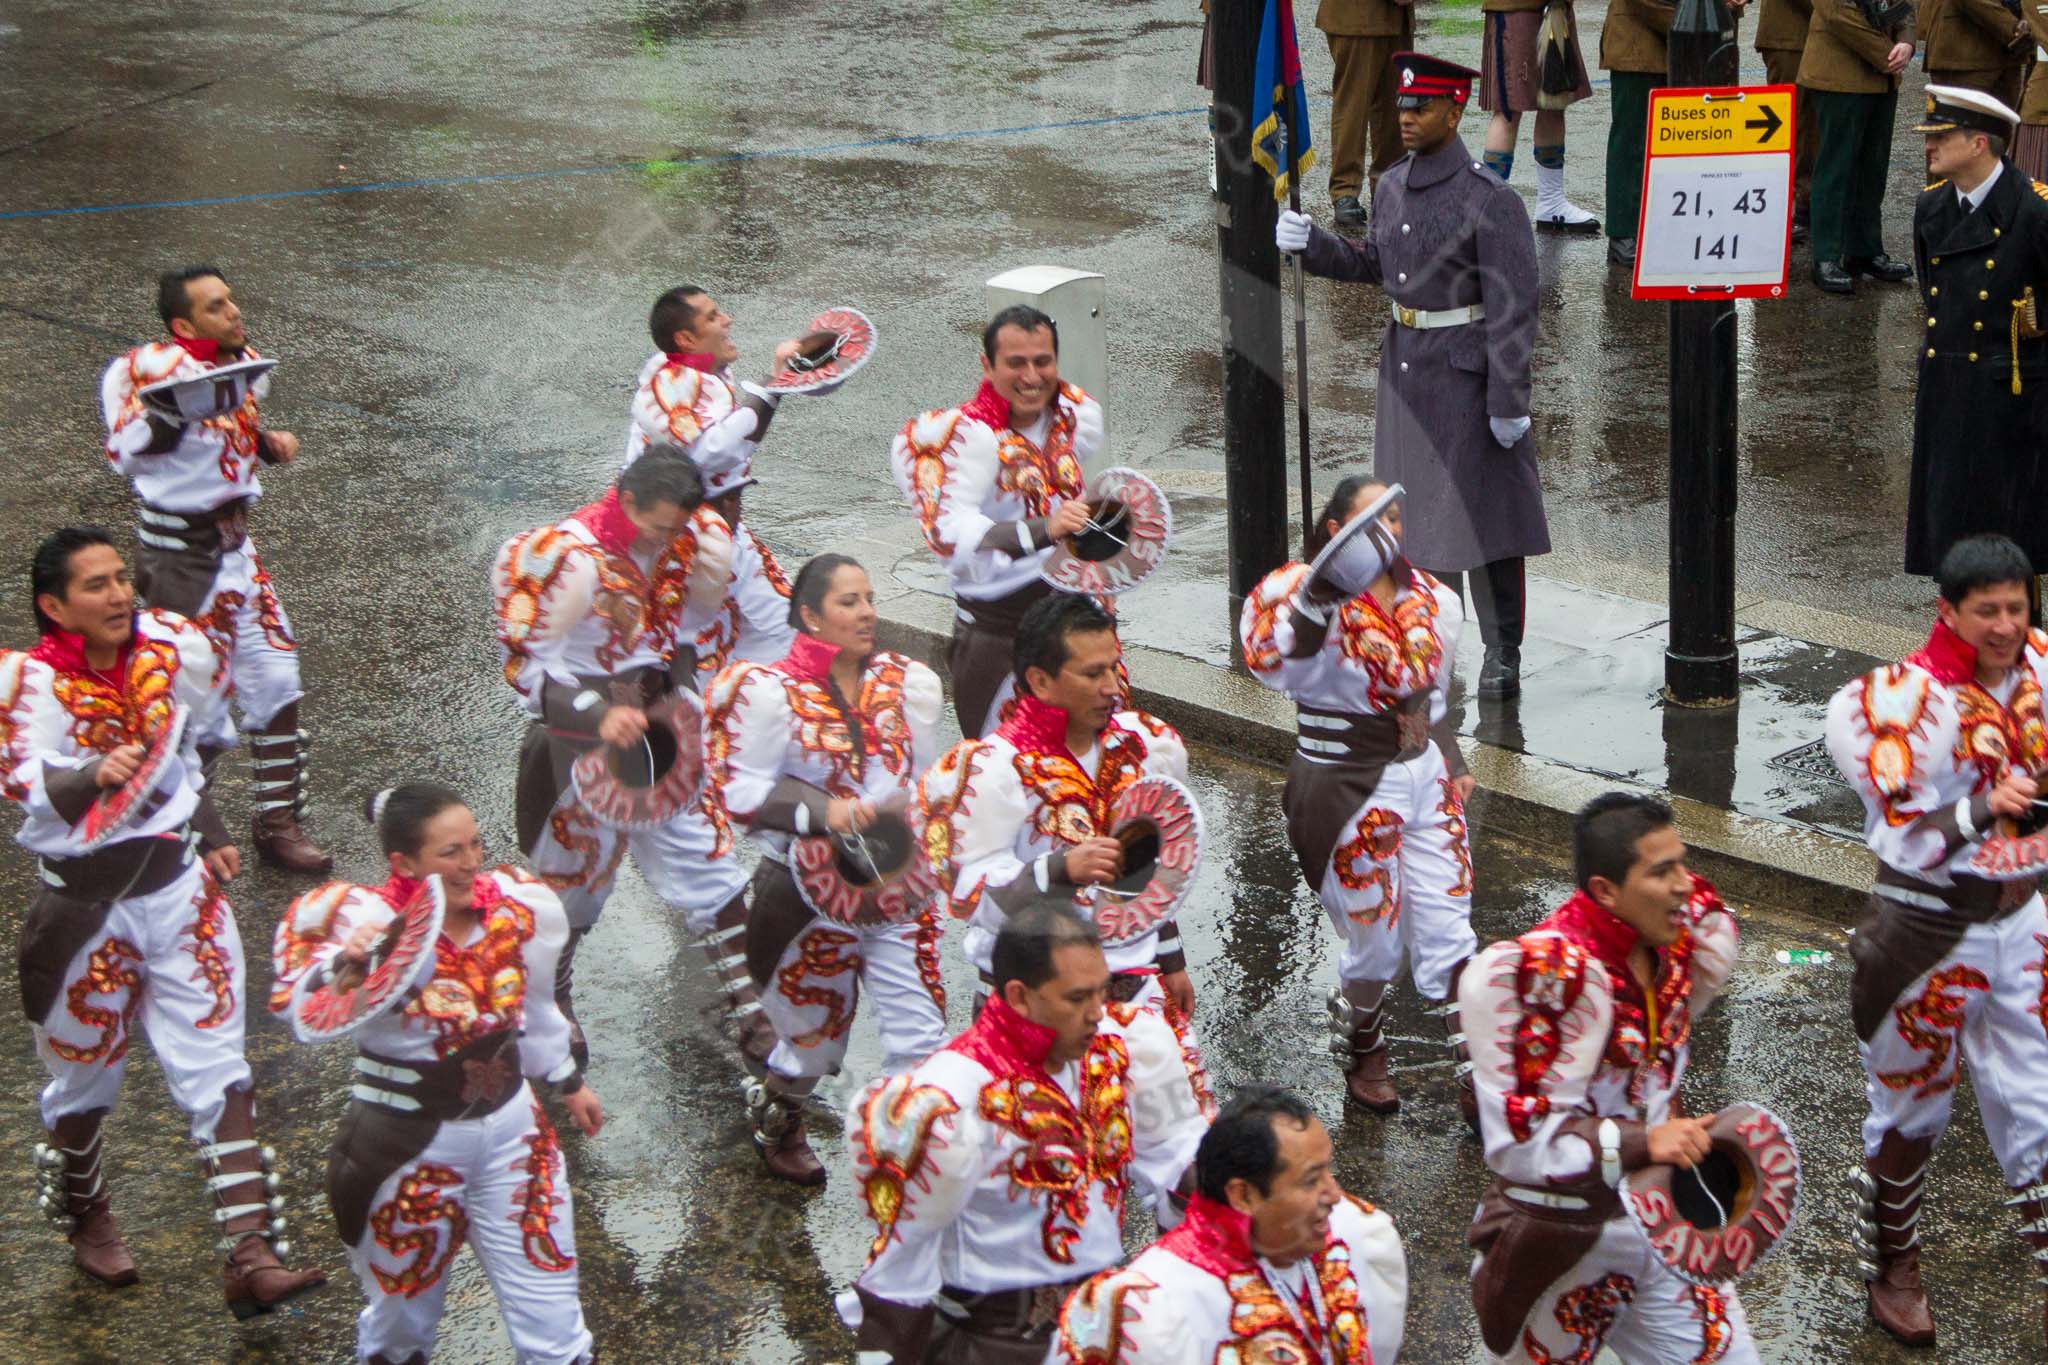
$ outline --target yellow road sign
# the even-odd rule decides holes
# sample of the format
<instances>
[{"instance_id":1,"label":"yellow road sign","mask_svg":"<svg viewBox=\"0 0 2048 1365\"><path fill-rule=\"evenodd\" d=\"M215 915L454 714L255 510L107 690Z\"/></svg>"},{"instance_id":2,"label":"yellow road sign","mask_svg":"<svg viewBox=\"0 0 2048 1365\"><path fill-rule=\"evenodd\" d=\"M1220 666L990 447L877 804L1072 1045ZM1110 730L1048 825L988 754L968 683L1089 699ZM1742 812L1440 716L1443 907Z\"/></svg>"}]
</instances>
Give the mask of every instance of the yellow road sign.
<instances>
[{"instance_id":1,"label":"yellow road sign","mask_svg":"<svg viewBox=\"0 0 2048 1365\"><path fill-rule=\"evenodd\" d=\"M1650 157L1790 151L1794 94L1787 90L1752 88L1730 94L1723 91L1663 90L1653 91L1647 151Z\"/></svg>"}]
</instances>

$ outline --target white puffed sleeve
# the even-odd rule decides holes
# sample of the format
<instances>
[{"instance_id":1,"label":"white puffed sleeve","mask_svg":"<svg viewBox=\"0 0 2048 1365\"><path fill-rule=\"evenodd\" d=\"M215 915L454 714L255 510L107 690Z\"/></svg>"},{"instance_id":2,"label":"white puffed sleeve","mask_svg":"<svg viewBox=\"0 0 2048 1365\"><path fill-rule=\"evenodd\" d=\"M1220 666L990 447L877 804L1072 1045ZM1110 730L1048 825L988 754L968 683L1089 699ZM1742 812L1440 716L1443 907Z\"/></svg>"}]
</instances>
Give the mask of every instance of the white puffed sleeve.
<instances>
[{"instance_id":1,"label":"white puffed sleeve","mask_svg":"<svg viewBox=\"0 0 2048 1365\"><path fill-rule=\"evenodd\" d=\"M552 525L525 532L507 541L495 556L492 575L496 630L507 680L522 696L537 704L541 682L550 677L565 687L577 686L576 674L564 658L563 644L571 629L589 615L602 579L595 555L572 534Z\"/></svg>"},{"instance_id":2,"label":"white puffed sleeve","mask_svg":"<svg viewBox=\"0 0 2048 1365\"><path fill-rule=\"evenodd\" d=\"M552 1085L560 1085L576 1074L578 1068L571 1054L572 1025L557 1004L556 975L560 958L571 933L565 909L556 893L538 878L508 865L487 873L507 899L517 903L533 916L533 933L525 945L526 984L519 1042L522 1075Z\"/></svg>"}]
</instances>

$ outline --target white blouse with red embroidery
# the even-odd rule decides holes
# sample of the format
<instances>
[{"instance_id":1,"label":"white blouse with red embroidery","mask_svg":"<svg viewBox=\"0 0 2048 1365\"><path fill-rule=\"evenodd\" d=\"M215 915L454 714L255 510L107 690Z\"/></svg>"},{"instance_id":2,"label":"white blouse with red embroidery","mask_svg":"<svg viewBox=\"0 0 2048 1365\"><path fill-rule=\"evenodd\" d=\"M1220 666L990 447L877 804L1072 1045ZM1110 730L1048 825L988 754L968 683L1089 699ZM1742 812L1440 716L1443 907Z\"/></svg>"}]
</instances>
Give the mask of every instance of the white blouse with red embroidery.
<instances>
[{"instance_id":1,"label":"white blouse with red embroidery","mask_svg":"<svg viewBox=\"0 0 2048 1365\"><path fill-rule=\"evenodd\" d=\"M269 375L256 380L242 406L206 422L186 424L174 448L159 454L144 453L154 436L139 395L141 388L169 378L199 378L216 367L171 341L149 343L113 360L101 381L102 416L108 432L106 452L115 470L132 481L142 502L172 512L206 512L232 499L261 496L257 471L259 460L259 400L269 392ZM236 360L261 359L253 348L246 348Z\"/></svg>"},{"instance_id":2,"label":"white blouse with red embroidery","mask_svg":"<svg viewBox=\"0 0 2048 1365\"><path fill-rule=\"evenodd\" d=\"M1303 657L1291 656L1298 644L1292 603L1309 569L1305 563L1288 563L1265 577L1245 600L1240 616L1242 653L1255 679L1304 706L1357 714L1376 714L1390 709L1406 696L1431 691L1430 724L1443 720L1464 613L1458 596L1425 572L1414 570L1412 584L1398 587L1390 610L1366 592L1331 608L1329 627L1319 648Z\"/></svg>"},{"instance_id":3,"label":"white blouse with red embroidery","mask_svg":"<svg viewBox=\"0 0 2048 1365\"><path fill-rule=\"evenodd\" d=\"M1051 889L1051 855L1107 830L1113 801L1138 778L1156 775L1187 781L1186 748L1172 726L1136 710L1115 713L1089 752L1076 757L1065 747L1066 712L1023 697L1011 718L985 739L957 744L920 779L917 792L941 889L955 917L969 919L962 948L979 969L988 970L995 936L1007 914L992 897L1025 877L1042 893ZM1158 955L1161 926L1148 933L1104 948L1113 972L1149 967Z\"/></svg>"},{"instance_id":4,"label":"white blouse with red embroidery","mask_svg":"<svg viewBox=\"0 0 2048 1365\"><path fill-rule=\"evenodd\" d=\"M840 699L828 673L837 649L801 634L785 659L771 665L740 663L726 668L706 690L707 728L710 734L712 780L721 784L726 809L733 818L750 824L779 781L791 777L833 797L860 797L879 804L910 797L918 776L936 755L944 693L937 675L926 665L889 651L877 651L864 663L857 697ZM772 857L781 858L793 836L790 831L756 826L751 831ZM849 724L848 706L858 727Z\"/></svg>"},{"instance_id":5,"label":"white blouse with red embroidery","mask_svg":"<svg viewBox=\"0 0 2048 1365\"><path fill-rule=\"evenodd\" d=\"M481 921L466 942L458 944L442 933L432 954L423 955L410 1002L360 1026L350 1037L361 1050L400 1061L438 1061L488 1034L517 1029L521 1073L532 1079L558 1084L576 1071L570 1052L571 1027L555 1002L555 973L570 928L556 893L534 877L513 867L501 867L479 875L473 889ZM299 982L310 973L325 972L358 927L388 925L414 885L395 878L380 888L331 881L295 899L280 921L273 942L274 979L269 1008L284 1013Z\"/></svg>"},{"instance_id":6,"label":"white blouse with red embroidery","mask_svg":"<svg viewBox=\"0 0 2048 1365\"><path fill-rule=\"evenodd\" d=\"M205 785L199 747L230 748L234 742L226 662L211 637L184 617L154 608L136 613L133 640L110 676L87 667L77 636L48 635L33 651L0 651L0 750L4 750L4 795L22 805L26 816L16 840L32 852L51 857L77 857L86 851L79 828L53 806L45 782L54 771L82 769L115 749L156 734L174 705L189 709L181 747L161 779L169 798L125 833L130 839L180 832L192 818Z\"/></svg>"},{"instance_id":7,"label":"white blouse with red embroidery","mask_svg":"<svg viewBox=\"0 0 2048 1365\"><path fill-rule=\"evenodd\" d=\"M682 536L656 556L641 555L632 549L635 531L618 506L615 491L566 520L516 535L498 551L493 568L496 626L507 680L538 716L541 679L550 677L566 688L576 686L578 676L608 676L642 666L664 667L679 644L691 641L724 603L733 546L725 522L707 506L695 509Z\"/></svg>"},{"instance_id":8,"label":"white blouse with red embroidery","mask_svg":"<svg viewBox=\"0 0 2048 1365\"><path fill-rule=\"evenodd\" d=\"M707 475L728 475L736 479L745 479L757 447L757 413L741 403L741 394L727 369L706 370L693 367L677 357L657 352L644 363L636 380L623 462L630 464L653 442L669 442L683 448Z\"/></svg>"},{"instance_id":9,"label":"white blouse with red embroidery","mask_svg":"<svg viewBox=\"0 0 2048 1365\"><path fill-rule=\"evenodd\" d=\"M927 412L909 421L892 444L891 467L897 483L917 515L928 546L945 562L956 598L987 600L1005 597L1037 581L1050 545L1034 546L1020 557L982 547L982 540L997 524L1046 517L1066 500L1084 495L1087 468L1101 447L1104 428L1100 404L1076 386L1065 383L1036 428L1028 432L1009 427L1009 408L986 382L972 401L959 407Z\"/></svg>"},{"instance_id":10,"label":"white blouse with red embroidery","mask_svg":"<svg viewBox=\"0 0 2048 1365\"><path fill-rule=\"evenodd\" d=\"M2048 634L2031 632L2020 665L1991 688L1976 680L1976 652L1945 626L1937 626L1925 648L1901 662L1884 666L1845 685L1832 697L1824 727L1829 756L1864 803L1866 843L1884 865L1938 887L1949 887L1993 829L1985 798L2010 770L2037 772L2048 762L2048 723L2043 720L2043 688L2048 685Z\"/></svg>"}]
</instances>

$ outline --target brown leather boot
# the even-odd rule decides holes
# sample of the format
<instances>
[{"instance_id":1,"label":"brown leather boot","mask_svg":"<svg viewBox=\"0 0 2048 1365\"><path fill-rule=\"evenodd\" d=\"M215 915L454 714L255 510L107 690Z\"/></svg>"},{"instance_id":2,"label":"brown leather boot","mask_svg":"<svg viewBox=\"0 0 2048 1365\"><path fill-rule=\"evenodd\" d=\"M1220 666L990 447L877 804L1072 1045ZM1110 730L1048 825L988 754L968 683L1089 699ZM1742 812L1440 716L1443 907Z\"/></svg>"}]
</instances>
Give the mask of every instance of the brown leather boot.
<instances>
[{"instance_id":1,"label":"brown leather boot","mask_svg":"<svg viewBox=\"0 0 2048 1365\"><path fill-rule=\"evenodd\" d=\"M2023 1221L2019 1230L2023 1242L2028 1248L2038 1285L2048 1286L2048 1249L2048 1172L2043 1172L2030 1186L2016 1188L2015 1197L2005 1201L2008 1205L2019 1209ZM2044 1305L2043 1327L2044 1339L2048 1339L2048 1305Z\"/></svg>"},{"instance_id":2,"label":"brown leather boot","mask_svg":"<svg viewBox=\"0 0 2048 1365\"><path fill-rule=\"evenodd\" d=\"M71 1243L75 1264L88 1275L112 1287L126 1287L139 1281L138 1269L114 1222L101 1161L102 1125L108 1111L101 1109L61 1117L50 1131L51 1144L38 1146L35 1155L40 1189L39 1206Z\"/></svg>"},{"instance_id":3,"label":"brown leather boot","mask_svg":"<svg viewBox=\"0 0 2048 1365\"><path fill-rule=\"evenodd\" d=\"M809 1079L794 1081L772 1074L765 1080L748 1086L748 1099L754 1142L770 1175L801 1186L824 1185L828 1174L809 1145L805 1134L804 1097L815 1083Z\"/></svg>"},{"instance_id":4,"label":"brown leather boot","mask_svg":"<svg viewBox=\"0 0 2048 1365\"><path fill-rule=\"evenodd\" d=\"M558 958L556 966L554 1000L570 1026L570 1048L572 1059L579 1069L587 1071L589 1064L589 1051L586 1038L575 1013L573 999L573 962L579 944L590 931L589 927L579 928L571 927L567 941Z\"/></svg>"},{"instance_id":5,"label":"brown leather boot","mask_svg":"<svg viewBox=\"0 0 2048 1365\"><path fill-rule=\"evenodd\" d=\"M1897 1340L1909 1346L1932 1346L1936 1339L1935 1325L1920 1274L1918 1232L1922 1187L1936 1139L1907 1139L1895 1130L1886 1133L1875 1156L1866 1158L1864 1170L1851 1177L1858 1194L1858 1218L1854 1238L1861 1271L1867 1283L1869 1312L1874 1321Z\"/></svg>"},{"instance_id":6,"label":"brown leather boot","mask_svg":"<svg viewBox=\"0 0 2048 1365\"><path fill-rule=\"evenodd\" d=\"M224 1298L238 1320L272 1311L278 1304L326 1282L325 1272L317 1268L295 1271L284 1266L279 1258L290 1254L279 1179L274 1173L275 1153L255 1142L253 1126L254 1108L251 1088L229 1089L211 1143L201 1145L200 1156L222 1234L217 1248L229 1252L223 1273Z\"/></svg>"},{"instance_id":7,"label":"brown leather boot","mask_svg":"<svg viewBox=\"0 0 2048 1365\"><path fill-rule=\"evenodd\" d=\"M718 911L712 932L699 941L710 972L724 998L733 1035L745 1068L757 1081L767 1076L767 1060L778 1040L773 1026L764 1013L747 965L745 932L748 911L743 892L736 895Z\"/></svg>"},{"instance_id":8,"label":"brown leather boot","mask_svg":"<svg viewBox=\"0 0 2048 1365\"><path fill-rule=\"evenodd\" d=\"M252 841L257 853L290 871L322 875L332 870L332 857L312 841L300 825L304 806L303 783L303 734L298 725L298 702L287 704L268 722L262 734L250 737L253 800Z\"/></svg>"},{"instance_id":9,"label":"brown leather boot","mask_svg":"<svg viewBox=\"0 0 2048 1365\"><path fill-rule=\"evenodd\" d=\"M1473 1066L1462 1025L1458 1002L1458 990L1463 971L1470 962L1469 958L1455 965L1451 970L1446 1001L1434 1011L1443 1019L1447 1036L1446 1040L1454 1061L1453 1081L1457 1088L1457 1102L1462 1119L1475 1137L1483 1136L1480 1125L1477 1097L1472 1076Z\"/></svg>"},{"instance_id":10,"label":"brown leather boot","mask_svg":"<svg viewBox=\"0 0 2048 1365\"><path fill-rule=\"evenodd\" d=\"M1345 982L1327 998L1330 1018L1331 1051L1345 1066L1347 1100L1372 1112L1386 1116L1398 1112L1401 1103L1390 1076L1388 1049L1381 1025L1382 1006L1388 985L1386 981Z\"/></svg>"}]
</instances>

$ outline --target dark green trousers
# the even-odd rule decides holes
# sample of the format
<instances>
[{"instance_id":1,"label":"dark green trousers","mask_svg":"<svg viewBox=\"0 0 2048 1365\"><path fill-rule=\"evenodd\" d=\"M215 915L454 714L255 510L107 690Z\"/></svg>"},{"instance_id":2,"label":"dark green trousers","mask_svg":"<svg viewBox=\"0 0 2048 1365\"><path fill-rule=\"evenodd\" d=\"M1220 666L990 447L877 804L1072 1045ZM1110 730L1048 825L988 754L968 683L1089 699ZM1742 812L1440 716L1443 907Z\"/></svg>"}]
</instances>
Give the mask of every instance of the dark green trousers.
<instances>
[{"instance_id":1,"label":"dark green trousers","mask_svg":"<svg viewBox=\"0 0 2048 1365\"><path fill-rule=\"evenodd\" d=\"M1669 82L1655 73L1610 72L1611 120L1607 148L1604 216L1607 236L1615 240L1633 239L1638 233L1647 136L1647 125L1650 91Z\"/></svg>"},{"instance_id":2,"label":"dark green trousers","mask_svg":"<svg viewBox=\"0 0 2048 1365\"><path fill-rule=\"evenodd\" d=\"M1881 212L1891 154L1897 103L1896 90L1881 94L1852 94L1814 90L1809 93L1817 140L1811 197L1811 242L1814 261L1870 258L1883 252Z\"/></svg>"}]
</instances>

